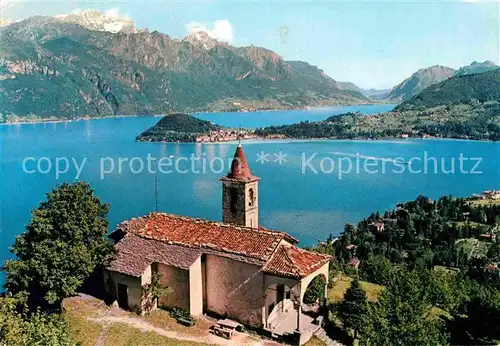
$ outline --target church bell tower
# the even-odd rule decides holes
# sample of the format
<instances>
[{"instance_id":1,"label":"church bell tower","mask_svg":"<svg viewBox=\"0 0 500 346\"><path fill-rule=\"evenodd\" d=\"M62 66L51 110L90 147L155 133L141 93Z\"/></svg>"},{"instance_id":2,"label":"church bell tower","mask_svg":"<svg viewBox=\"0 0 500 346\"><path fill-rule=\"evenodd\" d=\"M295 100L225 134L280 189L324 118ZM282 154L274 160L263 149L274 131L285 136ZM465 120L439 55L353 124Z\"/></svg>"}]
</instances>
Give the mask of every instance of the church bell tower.
<instances>
[{"instance_id":1,"label":"church bell tower","mask_svg":"<svg viewBox=\"0 0 500 346\"><path fill-rule=\"evenodd\" d=\"M258 219L258 181L261 179L253 175L250 171L241 143L237 148L232 162L230 171L227 176L221 178L222 184L222 197L223 223L230 223L243 226L255 228L259 228Z\"/></svg>"}]
</instances>

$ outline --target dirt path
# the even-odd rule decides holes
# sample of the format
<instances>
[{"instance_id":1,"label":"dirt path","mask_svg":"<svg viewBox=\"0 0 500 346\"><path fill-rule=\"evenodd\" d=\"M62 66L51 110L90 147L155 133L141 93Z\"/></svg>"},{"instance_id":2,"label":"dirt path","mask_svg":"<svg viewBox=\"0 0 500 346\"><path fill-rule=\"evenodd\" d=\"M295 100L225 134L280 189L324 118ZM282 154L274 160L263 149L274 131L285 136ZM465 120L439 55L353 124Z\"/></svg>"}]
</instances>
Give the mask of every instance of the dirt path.
<instances>
[{"instance_id":1,"label":"dirt path","mask_svg":"<svg viewBox=\"0 0 500 346\"><path fill-rule=\"evenodd\" d=\"M105 339L110 324L117 323L126 324L143 332L153 332L159 335L174 339L207 344L220 345L236 345L262 346L281 345L270 341L259 340L252 337L247 334L241 333L237 333L232 340L227 340L214 335L202 336L189 336L183 335L176 331L172 331L157 327L141 319L128 316L102 316L98 317L88 317L88 321L96 322L104 326L103 330L95 346L101 346Z\"/></svg>"}]
</instances>

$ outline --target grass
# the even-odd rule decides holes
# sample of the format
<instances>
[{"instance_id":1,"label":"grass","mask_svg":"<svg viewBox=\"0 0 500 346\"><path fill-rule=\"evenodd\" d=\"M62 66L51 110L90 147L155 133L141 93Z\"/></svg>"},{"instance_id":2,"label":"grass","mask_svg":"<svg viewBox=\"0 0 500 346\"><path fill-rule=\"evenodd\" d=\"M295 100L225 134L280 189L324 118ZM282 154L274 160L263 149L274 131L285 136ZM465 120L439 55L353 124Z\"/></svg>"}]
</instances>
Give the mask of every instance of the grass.
<instances>
[{"instance_id":1,"label":"grass","mask_svg":"<svg viewBox=\"0 0 500 346\"><path fill-rule=\"evenodd\" d=\"M484 229L486 230L492 227L489 226L481 223L470 221L459 221L454 224L459 228L463 228L467 226L478 229Z\"/></svg>"},{"instance_id":2,"label":"grass","mask_svg":"<svg viewBox=\"0 0 500 346\"><path fill-rule=\"evenodd\" d=\"M476 257L486 257L488 251L492 243L485 241L478 241L478 243L476 247L473 252L473 256Z\"/></svg>"},{"instance_id":3,"label":"grass","mask_svg":"<svg viewBox=\"0 0 500 346\"><path fill-rule=\"evenodd\" d=\"M309 341L304 344L304 346L326 346L326 344L315 336L313 336Z\"/></svg>"},{"instance_id":4,"label":"grass","mask_svg":"<svg viewBox=\"0 0 500 346\"><path fill-rule=\"evenodd\" d=\"M479 200L475 200L471 201L471 205L476 206L487 206L500 205L500 199L495 200L491 199L477 199Z\"/></svg>"},{"instance_id":5,"label":"grass","mask_svg":"<svg viewBox=\"0 0 500 346\"><path fill-rule=\"evenodd\" d=\"M350 283L353 279L350 277L343 275L342 277L338 277L337 280L333 283L333 287L329 290L328 295L328 299L333 302L339 301L343 299L345 293L350 286ZM365 291L367 295L369 301L376 301L384 287L380 285L364 281L360 281L361 286Z\"/></svg>"},{"instance_id":6,"label":"grass","mask_svg":"<svg viewBox=\"0 0 500 346\"><path fill-rule=\"evenodd\" d=\"M103 329L103 328L99 323L89 321L86 317L79 316L74 313L66 314L66 318L68 322L70 334L73 340L77 342L79 345L86 346L94 346L96 343Z\"/></svg>"},{"instance_id":7,"label":"grass","mask_svg":"<svg viewBox=\"0 0 500 346\"><path fill-rule=\"evenodd\" d=\"M199 336L208 335L208 331L211 325L208 321L202 319L198 320L196 324L191 327L187 327L180 324L171 316L169 312L160 308L153 311L148 315L140 316L134 316L145 320L154 326L164 329L169 330L175 331L186 334Z\"/></svg>"},{"instance_id":8,"label":"grass","mask_svg":"<svg viewBox=\"0 0 500 346\"><path fill-rule=\"evenodd\" d=\"M431 320L438 320L442 318L442 317L450 319L451 317L450 313L443 309L435 306L432 306L429 311L428 318Z\"/></svg>"},{"instance_id":9,"label":"grass","mask_svg":"<svg viewBox=\"0 0 500 346\"><path fill-rule=\"evenodd\" d=\"M106 339L104 343L105 346L156 346L154 345L163 346L192 346L209 345L207 344L168 338L153 332L141 332L140 330L133 328L126 324L117 323L112 325L108 330Z\"/></svg>"},{"instance_id":10,"label":"grass","mask_svg":"<svg viewBox=\"0 0 500 346\"><path fill-rule=\"evenodd\" d=\"M87 317L95 317L107 312L111 309L101 301L90 297L87 298L76 297L64 300L64 314L68 323L71 336L76 343L83 346L95 346L104 329L103 325L97 322L89 321ZM143 332L124 323L113 323L105 333L103 340L105 345L113 346L118 345L144 346L155 345L166 345L190 346L209 345L207 344L180 340L166 337L153 332ZM166 330L183 333L190 336L199 336L208 335L208 326L206 321L199 321L196 326L188 328L180 325L171 317L167 311L161 310L157 310L146 316L139 316L133 313L129 313L131 317L143 319L152 325Z\"/></svg>"},{"instance_id":11,"label":"grass","mask_svg":"<svg viewBox=\"0 0 500 346\"><path fill-rule=\"evenodd\" d=\"M470 255L470 257L485 257L492 243L486 241L482 241L475 238L465 238L457 241L456 244L458 248L464 249L466 254Z\"/></svg>"},{"instance_id":12,"label":"grass","mask_svg":"<svg viewBox=\"0 0 500 346\"><path fill-rule=\"evenodd\" d=\"M73 340L84 346L94 346L96 343L103 329L101 325L95 322L90 321L86 318L93 315L100 309L107 307L102 302L95 300L80 300L72 299L70 300L66 300L64 304L65 316L69 326L69 330Z\"/></svg>"},{"instance_id":13,"label":"grass","mask_svg":"<svg viewBox=\"0 0 500 346\"><path fill-rule=\"evenodd\" d=\"M455 246L456 244L457 248L462 248L465 252L468 256L469 254L477 244L479 241L478 239L474 238L464 238L456 241Z\"/></svg>"},{"instance_id":14,"label":"grass","mask_svg":"<svg viewBox=\"0 0 500 346\"><path fill-rule=\"evenodd\" d=\"M436 265L433 267L435 271L443 271L449 274L455 274L459 272L460 272L460 270L459 268L444 266L438 265Z\"/></svg>"}]
</instances>

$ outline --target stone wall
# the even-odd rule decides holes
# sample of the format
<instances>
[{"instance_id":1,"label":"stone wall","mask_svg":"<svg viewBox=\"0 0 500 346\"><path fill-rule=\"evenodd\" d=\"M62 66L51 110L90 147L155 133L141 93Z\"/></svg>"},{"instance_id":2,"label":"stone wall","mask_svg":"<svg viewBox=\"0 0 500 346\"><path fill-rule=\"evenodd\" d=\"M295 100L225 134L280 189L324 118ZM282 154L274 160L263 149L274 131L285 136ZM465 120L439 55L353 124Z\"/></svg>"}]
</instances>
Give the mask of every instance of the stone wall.
<instances>
[{"instance_id":1,"label":"stone wall","mask_svg":"<svg viewBox=\"0 0 500 346\"><path fill-rule=\"evenodd\" d=\"M158 306L173 308L172 307L180 308L188 312L190 311L190 301L189 294L190 296L189 279L189 271L174 267L158 263L158 273L161 277L161 283L172 288L173 292L160 298Z\"/></svg>"},{"instance_id":2,"label":"stone wall","mask_svg":"<svg viewBox=\"0 0 500 346\"><path fill-rule=\"evenodd\" d=\"M217 314L238 320L245 324L262 327L262 308L264 301L263 278L263 274L258 266L236 261L228 258L212 255L206 255L206 270L207 310L217 313Z\"/></svg>"},{"instance_id":3,"label":"stone wall","mask_svg":"<svg viewBox=\"0 0 500 346\"><path fill-rule=\"evenodd\" d=\"M109 277L112 281L115 297L116 299L118 296L118 283L122 284L127 286L128 304L129 309L136 311L140 311L141 309L142 288L141 281L141 277L136 277L115 272L111 271L105 271L105 280Z\"/></svg>"}]
</instances>

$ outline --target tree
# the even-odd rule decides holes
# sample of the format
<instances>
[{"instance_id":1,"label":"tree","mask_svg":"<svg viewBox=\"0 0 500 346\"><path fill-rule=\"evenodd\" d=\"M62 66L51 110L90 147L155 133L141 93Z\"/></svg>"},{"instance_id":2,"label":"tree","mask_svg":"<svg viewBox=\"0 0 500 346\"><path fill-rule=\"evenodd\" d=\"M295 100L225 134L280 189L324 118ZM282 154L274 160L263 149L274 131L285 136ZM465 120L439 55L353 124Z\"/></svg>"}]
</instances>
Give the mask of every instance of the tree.
<instances>
[{"instance_id":1,"label":"tree","mask_svg":"<svg viewBox=\"0 0 500 346\"><path fill-rule=\"evenodd\" d=\"M464 296L459 305L453 312L448 324L451 335L451 342L455 344L459 342L463 344L496 344L500 338L500 291L492 286L484 285L472 280L465 278L461 283L463 284Z\"/></svg>"},{"instance_id":2,"label":"tree","mask_svg":"<svg viewBox=\"0 0 500 346\"><path fill-rule=\"evenodd\" d=\"M73 295L86 279L98 266L105 265L112 257L115 251L113 246L106 236L108 223L106 218L109 208L108 204L103 204L95 195L89 184L82 182L71 184L63 183L47 194L47 200L34 210L26 232L17 237L11 250L17 258L7 261L3 269L7 274L5 287L8 292L14 295L24 295L27 299L28 306L33 312L37 307L59 309L63 298Z\"/></svg>"},{"instance_id":3,"label":"tree","mask_svg":"<svg viewBox=\"0 0 500 346\"><path fill-rule=\"evenodd\" d=\"M74 345L70 337L67 324L65 320L62 316L55 314L50 315L38 312L29 314L17 312L17 308L19 303L16 299L9 297L4 297L0 299L0 343L3 345L8 345L27 346L38 345L42 346L49 345L59 346Z\"/></svg>"},{"instance_id":4,"label":"tree","mask_svg":"<svg viewBox=\"0 0 500 346\"><path fill-rule=\"evenodd\" d=\"M420 277L419 273L415 271L410 272L402 269L395 278L383 291L377 302L370 306L366 327L360 339L360 345L440 345L447 344L448 335L444 331L444 325L438 320L430 317L430 294L424 278Z\"/></svg>"},{"instance_id":5,"label":"tree","mask_svg":"<svg viewBox=\"0 0 500 346\"><path fill-rule=\"evenodd\" d=\"M160 298L173 292L172 288L161 284L161 275L156 272L152 273L151 282L142 286L143 290L142 291L142 299L144 303L143 307L146 313L148 313L155 308Z\"/></svg>"},{"instance_id":6,"label":"tree","mask_svg":"<svg viewBox=\"0 0 500 346\"><path fill-rule=\"evenodd\" d=\"M351 285L345 293L343 301L339 304L338 311L338 316L342 323L345 329L352 329L354 332L354 337L356 340L358 333L363 331L366 321L368 309L367 297L358 280L354 279L351 283Z\"/></svg>"},{"instance_id":7,"label":"tree","mask_svg":"<svg viewBox=\"0 0 500 346\"><path fill-rule=\"evenodd\" d=\"M394 275L393 270L393 265L388 259L383 256L378 256L374 255L369 257L368 259L362 262L359 271L361 279L367 281L383 285L385 285L392 281Z\"/></svg>"},{"instance_id":8,"label":"tree","mask_svg":"<svg viewBox=\"0 0 500 346\"><path fill-rule=\"evenodd\" d=\"M311 281L306 290L304 294L304 298L303 299L306 304L313 304L318 300L321 304L325 296L324 294L326 281L323 275L318 275Z\"/></svg>"}]
</instances>

